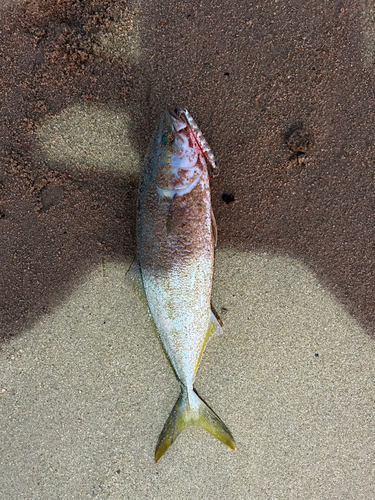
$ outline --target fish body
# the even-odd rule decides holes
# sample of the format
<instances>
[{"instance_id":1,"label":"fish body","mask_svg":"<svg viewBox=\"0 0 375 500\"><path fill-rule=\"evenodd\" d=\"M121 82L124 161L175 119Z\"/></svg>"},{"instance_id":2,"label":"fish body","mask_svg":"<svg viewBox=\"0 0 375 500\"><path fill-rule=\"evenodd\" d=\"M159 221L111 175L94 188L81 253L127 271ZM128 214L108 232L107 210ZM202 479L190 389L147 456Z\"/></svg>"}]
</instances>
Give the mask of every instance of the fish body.
<instances>
[{"instance_id":1,"label":"fish body","mask_svg":"<svg viewBox=\"0 0 375 500\"><path fill-rule=\"evenodd\" d=\"M234 448L234 440L226 426L219 418L199 397L194 390L194 380L205 345L210 336L221 328L211 309L211 296L216 236L216 227L211 206L209 179L205 157L209 161L213 170L217 168L211 151L191 116L186 110L177 109L163 113L145 158L138 203L137 228L137 253L146 300L158 334L167 356L181 385L181 394L160 436L155 455L156 462L185 428L191 425L203 427L219 439Z\"/></svg>"}]
</instances>

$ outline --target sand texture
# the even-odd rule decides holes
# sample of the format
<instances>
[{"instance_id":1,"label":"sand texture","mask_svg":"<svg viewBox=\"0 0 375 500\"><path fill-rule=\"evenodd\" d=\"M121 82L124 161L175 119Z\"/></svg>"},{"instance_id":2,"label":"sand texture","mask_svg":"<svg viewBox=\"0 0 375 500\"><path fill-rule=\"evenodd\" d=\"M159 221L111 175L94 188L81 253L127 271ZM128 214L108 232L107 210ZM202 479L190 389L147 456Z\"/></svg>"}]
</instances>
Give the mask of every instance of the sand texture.
<instances>
[{"instance_id":1,"label":"sand texture","mask_svg":"<svg viewBox=\"0 0 375 500\"><path fill-rule=\"evenodd\" d=\"M368 500L375 497L374 457L375 207L374 85L375 39L375 2L275 0L260 2L154 0L150 2L118 0L4 0L0 9L0 500L109 499L252 499ZM179 386L155 335L149 316L126 274L135 256L135 212L140 169L149 141L161 113L169 106L185 106L200 126L216 158L221 174L211 182L212 203L219 231L212 302L224 321L224 334L209 341L197 375L196 389L230 428L238 446L234 452L199 428L185 430L156 466L153 459L157 438L179 394Z\"/></svg>"}]
</instances>

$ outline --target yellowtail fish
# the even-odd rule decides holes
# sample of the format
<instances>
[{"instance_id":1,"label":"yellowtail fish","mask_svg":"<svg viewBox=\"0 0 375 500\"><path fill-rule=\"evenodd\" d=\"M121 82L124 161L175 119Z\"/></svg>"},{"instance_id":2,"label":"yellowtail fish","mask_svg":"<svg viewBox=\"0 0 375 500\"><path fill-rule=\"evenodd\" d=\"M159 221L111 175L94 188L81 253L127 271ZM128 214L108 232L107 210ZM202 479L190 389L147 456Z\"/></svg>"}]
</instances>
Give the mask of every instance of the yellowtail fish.
<instances>
[{"instance_id":1,"label":"yellowtail fish","mask_svg":"<svg viewBox=\"0 0 375 500\"><path fill-rule=\"evenodd\" d=\"M213 155L199 128L187 110L177 109L163 113L145 158L138 203L137 228L137 252L143 287L149 310L154 321L157 333L181 386L181 393L160 435L155 452L155 462L159 460L183 430L192 425L201 427L235 450L235 442L228 428L198 395L192 387L205 345L212 334L221 331L221 327L211 309L211 295L216 237L216 224L212 213L208 172L205 157L209 163L214 176L217 170Z\"/></svg>"}]
</instances>

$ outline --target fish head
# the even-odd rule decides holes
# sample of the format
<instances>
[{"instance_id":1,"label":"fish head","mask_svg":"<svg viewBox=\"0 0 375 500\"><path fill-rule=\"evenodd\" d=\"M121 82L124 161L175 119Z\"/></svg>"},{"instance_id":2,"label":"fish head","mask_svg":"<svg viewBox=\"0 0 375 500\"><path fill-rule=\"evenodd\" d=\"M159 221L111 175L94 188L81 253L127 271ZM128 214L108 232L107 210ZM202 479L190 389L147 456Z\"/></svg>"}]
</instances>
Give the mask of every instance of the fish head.
<instances>
[{"instance_id":1,"label":"fish head","mask_svg":"<svg viewBox=\"0 0 375 500\"><path fill-rule=\"evenodd\" d=\"M156 171L156 183L159 195L163 197L166 196L172 198L183 195L191 191L197 184L204 168L205 164L203 156L201 151L197 144L184 111L179 109L167 111L162 115L157 131L156 142L157 153L155 165Z\"/></svg>"}]
</instances>

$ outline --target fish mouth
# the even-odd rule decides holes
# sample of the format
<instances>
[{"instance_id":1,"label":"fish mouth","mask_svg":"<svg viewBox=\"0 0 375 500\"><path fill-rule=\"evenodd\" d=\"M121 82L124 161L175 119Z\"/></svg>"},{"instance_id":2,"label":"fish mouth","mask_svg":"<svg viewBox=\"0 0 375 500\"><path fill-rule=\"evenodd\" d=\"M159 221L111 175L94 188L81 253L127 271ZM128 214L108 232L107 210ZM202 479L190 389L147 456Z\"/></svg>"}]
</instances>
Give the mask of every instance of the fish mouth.
<instances>
[{"instance_id":1,"label":"fish mouth","mask_svg":"<svg viewBox=\"0 0 375 500\"><path fill-rule=\"evenodd\" d=\"M185 115L184 110L181 108L172 108L174 109L169 109L168 111L171 117L173 123L173 127L176 132L178 132L188 126L188 122Z\"/></svg>"},{"instance_id":2,"label":"fish mouth","mask_svg":"<svg viewBox=\"0 0 375 500\"><path fill-rule=\"evenodd\" d=\"M190 144L189 135L189 130L190 126L184 109L176 108L166 110L161 125L160 134L161 148L160 163L156 181L157 191L160 197L166 197L172 199L177 196L182 196L192 191L197 185L201 177L201 172L197 164L199 157L199 153L195 145ZM166 132L165 124L168 127Z\"/></svg>"}]
</instances>

